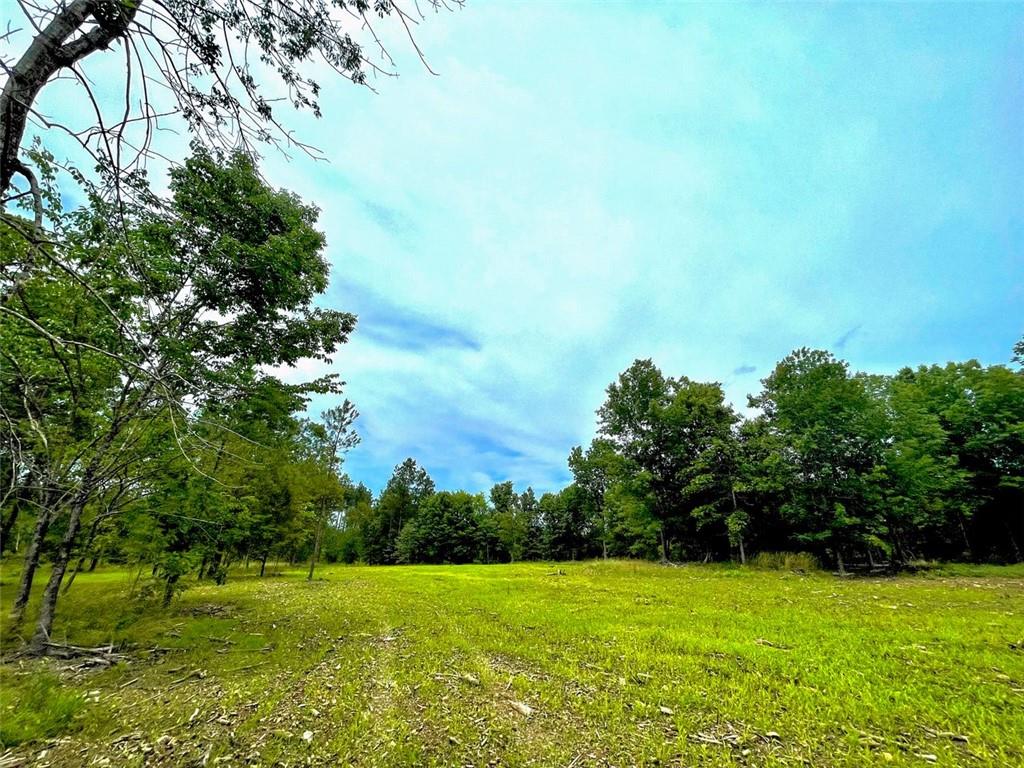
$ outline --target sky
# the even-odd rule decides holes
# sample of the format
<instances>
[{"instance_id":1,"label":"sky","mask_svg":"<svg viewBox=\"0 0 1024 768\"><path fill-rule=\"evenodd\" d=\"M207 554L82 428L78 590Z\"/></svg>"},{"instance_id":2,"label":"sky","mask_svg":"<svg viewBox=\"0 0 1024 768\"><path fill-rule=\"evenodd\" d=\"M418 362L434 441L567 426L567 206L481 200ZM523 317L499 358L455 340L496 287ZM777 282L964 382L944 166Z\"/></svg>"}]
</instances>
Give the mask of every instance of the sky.
<instances>
[{"instance_id":1,"label":"sky","mask_svg":"<svg viewBox=\"0 0 1024 768\"><path fill-rule=\"evenodd\" d=\"M572 446L590 441L606 386L636 358L652 358L665 374L718 382L741 410L777 361L798 346L830 349L857 370L884 373L914 365L975 358L986 364L1006 363L1024 325L1024 4L870 4L701 5L661 3L469 2L459 11L428 16L415 35L436 75L427 72L394 29L386 30L401 76L371 81L376 93L322 73L322 118L283 116L297 134L323 151L326 161L266 153L264 175L319 207L333 269L330 289L320 303L359 315L358 331L328 366L310 363L283 374L293 380L328 371L339 373L360 413L361 444L347 457L346 472L378 491L398 463L410 456L426 467L439 487L485 491L496 481L554 491L570 480L565 460ZM56 112L66 108L55 86L42 102Z\"/></svg>"}]
</instances>

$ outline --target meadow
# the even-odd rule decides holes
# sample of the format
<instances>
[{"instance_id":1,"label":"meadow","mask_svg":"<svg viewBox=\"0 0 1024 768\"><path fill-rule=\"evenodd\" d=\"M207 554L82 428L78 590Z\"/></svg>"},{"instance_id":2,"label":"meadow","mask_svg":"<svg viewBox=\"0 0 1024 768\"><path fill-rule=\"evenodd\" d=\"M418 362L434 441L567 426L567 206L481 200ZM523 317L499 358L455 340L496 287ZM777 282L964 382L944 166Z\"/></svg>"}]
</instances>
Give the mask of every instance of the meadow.
<instances>
[{"instance_id":1,"label":"meadow","mask_svg":"<svg viewBox=\"0 0 1024 768\"><path fill-rule=\"evenodd\" d=\"M80 576L61 606L53 638L82 646L112 645L120 658L113 666L91 665L87 657L60 661L18 658L15 629L4 623L0 714L1 766L359 765L542 766L1014 766L1024 762L1024 567L955 567L893 578L859 578L722 566L665 567L641 562L597 562L487 566L327 567L310 583L301 570L233 572L226 585L193 585L164 610L133 586L137 573L106 568ZM3 575L4 622L14 575L8 566Z\"/></svg>"}]
</instances>

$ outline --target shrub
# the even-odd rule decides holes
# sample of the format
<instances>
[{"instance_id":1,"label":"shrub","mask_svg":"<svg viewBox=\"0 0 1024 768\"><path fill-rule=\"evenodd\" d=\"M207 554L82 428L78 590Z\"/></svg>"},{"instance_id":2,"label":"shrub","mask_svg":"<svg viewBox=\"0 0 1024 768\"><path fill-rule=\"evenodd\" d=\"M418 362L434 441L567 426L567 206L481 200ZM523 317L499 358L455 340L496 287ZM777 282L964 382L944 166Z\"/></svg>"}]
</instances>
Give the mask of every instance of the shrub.
<instances>
[{"instance_id":1,"label":"shrub","mask_svg":"<svg viewBox=\"0 0 1024 768\"><path fill-rule=\"evenodd\" d=\"M789 552L759 552L750 562L752 567L763 570L792 571L803 572L820 570L820 563L814 555L804 552L793 553Z\"/></svg>"}]
</instances>

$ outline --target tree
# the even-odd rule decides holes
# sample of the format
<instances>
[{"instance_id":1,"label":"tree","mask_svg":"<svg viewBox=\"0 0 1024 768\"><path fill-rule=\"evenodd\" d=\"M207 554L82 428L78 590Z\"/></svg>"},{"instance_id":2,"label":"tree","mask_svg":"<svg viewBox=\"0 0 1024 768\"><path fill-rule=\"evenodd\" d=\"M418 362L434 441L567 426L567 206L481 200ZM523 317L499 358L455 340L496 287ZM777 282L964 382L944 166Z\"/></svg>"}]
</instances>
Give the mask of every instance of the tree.
<instances>
[{"instance_id":1,"label":"tree","mask_svg":"<svg viewBox=\"0 0 1024 768\"><path fill-rule=\"evenodd\" d=\"M840 572L844 572L844 551L865 551L880 541L885 527L868 502L868 480L880 457L885 428L883 411L866 389L864 380L849 375L846 364L824 351L801 348L783 359L762 383L762 393L750 398L750 405L761 409L767 424L784 442L786 451L793 464L793 483L790 500L783 506L783 513L795 526L802 540L821 545L833 555Z\"/></svg>"},{"instance_id":2,"label":"tree","mask_svg":"<svg viewBox=\"0 0 1024 768\"><path fill-rule=\"evenodd\" d=\"M200 151L171 173L171 199L166 204L153 197L129 208L121 219L110 216L110 205L94 197L89 207L69 216L63 234L65 252L75 266L72 276L52 265L15 288L18 303L0 303L1 333L37 338L40 343L7 349L16 396L39 410L21 417L14 426L25 439L72 447L67 461L44 460L53 494L39 520L60 518L66 526L43 597L33 647L45 651L61 584L87 507L130 465L142 466L143 436L155 429L167 435L195 469L202 469L195 456L210 449L208 441L191 426L207 404L228 400L249 385L262 366L291 365L304 358L325 359L345 340L356 322L351 314L312 307L313 298L326 287L328 265L322 254L324 238L314 227L317 212L288 193L271 190L260 180L253 162L241 155L219 157ZM62 387L73 391L80 360L103 374L105 383L93 381L83 390L98 401L84 401L65 418L88 422L79 440L65 430L66 419L49 417L66 404L39 399L39 379L32 371L40 364L63 375ZM35 289L53 283L78 292L87 306L74 317L93 315L100 320L67 326L64 313L51 311L52 297ZM335 391L339 385L330 377L305 385L305 391Z\"/></svg>"},{"instance_id":3,"label":"tree","mask_svg":"<svg viewBox=\"0 0 1024 768\"><path fill-rule=\"evenodd\" d=\"M451 492L443 491L431 495L423 500L416 517L405 524L397 543L397 561L404 563L448 563L453 564L474 562L479 550L479 521L486 513L486 502L482 494L473 495L463 491Z\"/></svg>"},{"instance_id":4,"label":"tree","mask_svg":"<svg viewBox=\"0 0 1024 768\"><path fill-rule=\"evenodd\" d=\"M712 486L721 478L708 468L713 452L730 439L730 431L738 416L726 403L719 384L695 382L685 377L666 378L651 360L638 360L608 388L606 402L599 410L598 432L609 440L614 449L645 473L654 514L659 523L661 558L667 560L673 545L684 555L710 551L694 529L698 522L706 525L715 517L700 515L697 511L707 509L706 495L715 495Z\"/></svg>"},{"instance_id":5,"label":"tree","mask_svg":"<svg viewBox=\"0 0 1024 768\"><path fill-rule=\"evenodd\" d=\"M491 507L490 512L481 520L480 527L481 542L484 548L484 562L490 562L492 554L504 553L512 563L535 555L539 544L538 537L537 502L531 487L521 494L517 494L511 480L493 485L489 494Z\"/></svg>"},{"instance_id":6,"label":"tree","mask_svg":"<svg viewBox=\"0 0 1024 768\"><path fill-rule=\"evenodd\" d=\"M983 367L975 360L964 363L951 363L944 366L922 366L915 370L905 369L898 374L899 381L916 390L922 408L935 417L946 438L942 451L955 458L956 466L965 472L970 489L968 496L969 523L959 520L967 548L978 558L989 553L1001 559L1020 560L1024 554L1024 471L1024 375L1000 366Z\"/></svg>"},{"instance_id":7,"label":"tree","mask_svg":"<svg viewBox=\"0 0 1024 768\"><path fill-rule=\"evenodd\" d=\"M682 377L675 382L674 396L663 414L671 441L669 449L675 453L678 466L677 480L681 488L679 504L681 510L680 523L686 525L692 522L696 530L679 531L694 540L696 548L705 552L705 560L724 544L736 543L742 550L742 537L738 535L745 529L744 512L738 508L734 493L735 477L737 473L737 447L732 430L739 418L725 398L720 384L698 382Z\"/></svg>"},{"instance_id":8,"label":"tree","mask_svg":"<svg viewBox=\"0 0 1024 768\"><path fill-rule=\"evenodd\" d=\"M324 531L328 525L331 512L337 510L344 499L344 485L341 480L340 473L344 454L360 442L359 435L353 430L353 425L359 414L350 401L346 400L340 405L322 412L322 425L307 423L306 434L310 449L311 469L310 480L316 483L316 490L312 495L311 503L315 511L316 523L307 580L312 580L316 561L319 557Z\"/></svg>"},{"instance_id":9,"label":"tree","mask_svg":"<svg viewBox=\"0 0 1024 768\"><path fill-rule=\"evenodd\" d=\"M608 387L606 401L598 411L598 432L610 441L617 451L631 460L647 475L655 516L659 523L659 539L662 560L668 560L669 542L666 529L680 494L678 482L679 467L676 453L667 445L669 436L663 416L673 394L674 382L666 378L650 359L637 360Z\"/></svg>"},{"instance_id":10,"label":"tree","mask_svg":"<svg viewBox=\"0 0 1024 768\"><path fill-rule=\"evenodd\" d=\"M396 546L399 535L407 523L416 517L423 502L434 493L434 484L428 473L411 458L407 458L404 462L396 467L392 476L377 502L372 519L366 527L365 554L368 563L392 563L396 561Z\"/></svg>"},{"instance_id":11,"label":"tree","mask_svg":"<svg viewBox=\"0 0 1024 768\"><path fill-rule=\"evenodd\" d=\"M591 555L594 550L594 530L588 517L583 497L576 485L570 485L557 494L551 493L544 493L539 501L539 510L544 531L545 545L545 553L548 558L558 560L577 560Z\"/></svg>"},{"instance_id":12,"label":"tree","mask_svg":"<svg viewBox=\"0 0 1024 768\"><path fill-rule=\"evenodd\" d=\"M599 438L594 440L584 454L581 446L573 447L568 460L568 464L588 511L588 515L596 525L601 545L602 558L607 559L614 532L614 523L611 513L611 509L606 499L609 489L623 474L625 461L616 451L611 441Z\"/></svg>"},{"instance_id":13,"label":"tree","mask_svg":"<svg viewBox=\"0 0 1024 768\"><path fill-rule=\"evenodd\" d=\"M312 152L281 124L274 98L266 96L269 86L284 87L289 105L319 114L320 83L303 72L309 62L322 62L337 74L358 84L367 84L367 72L394 75L394 65L376 28L384 18L392 19L420 54L409 28L421 15L395 0L303 0L292 3L258 0L76 0L54 4L18 3L34 36L17 60L3 61L8 77L0 97L0 197L9 201L14 175L23 176L35 201L37 225L42 220L42 197L36 175L20 155L29 119L51 129L63 129L83 146L115 190L153 154L153 136L173 116L185 122L193 136L207 147L231 151L241 146L251 156L255 145L265 142ZM41 90L64 70L74 76L83 92L82 102L93 105L94 116L84 125L54 124L34 108ZM104 114L81 65L87 60L116 48L124 61L124 96L110 114ZM372 62L348 30L361 29L382 54L383 65Z\"/></svg>"},{"instance_id":14,"label":"tree","mask_svg":"<svg viewBox=\"0 0 1024 768\"><path fill-rule=\"evenodd\" d=\"M888 419L887 436L883 444L880 463L876 467L873 479L880 517L885 521L887 548L899 564L924 551L940 552L947 556L956 556L965 550L952 544L965 532L964 519L972 514L967 484L968 475L958 464L958 458L951 453L948 436L936 414L930 411L926 393L915 384L909 370L894 377L879 377L878 396L884 400ZM968 542L964 539L965 548L969 549Z\"/></svg>"}]
</instances>

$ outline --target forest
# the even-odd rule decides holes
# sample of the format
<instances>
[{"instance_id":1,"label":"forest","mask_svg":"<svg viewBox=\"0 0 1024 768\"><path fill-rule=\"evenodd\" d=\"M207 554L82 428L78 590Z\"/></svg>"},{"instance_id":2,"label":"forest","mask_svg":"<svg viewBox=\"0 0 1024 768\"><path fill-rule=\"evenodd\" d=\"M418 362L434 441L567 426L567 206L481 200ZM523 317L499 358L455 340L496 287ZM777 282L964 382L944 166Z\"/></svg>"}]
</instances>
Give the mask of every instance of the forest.
<instances>
[{"instance_id":1,"label":"forest","mask_svg":"<svg viewBox=\"0 0 1024 768\"><path fill-rule=\"evenodd\" d=\"M635 557L668 561L740 561L757 552L806 551L844 572L846 563L906 565L915 560L1020 561L1024 519L1024 375L1008 366L980 366L976 361L906 368L891 376L851 373L847 364L826 351L801 348L782 359L748 403L758 415L745 419L726 401L720 384L664 375L651 360L638 360L607 388L607 398L597 412L597 438L586 448L575 446L567 458L574 482L557 493L517 492L513 481L498 483L485 495L435 490L427 471L410 458L400 465L378 499L359 487L333 533L324 554L345 562L392 563L512 562L535 559L571 560L599 557Z\"/></svg>"}]
</instances>

